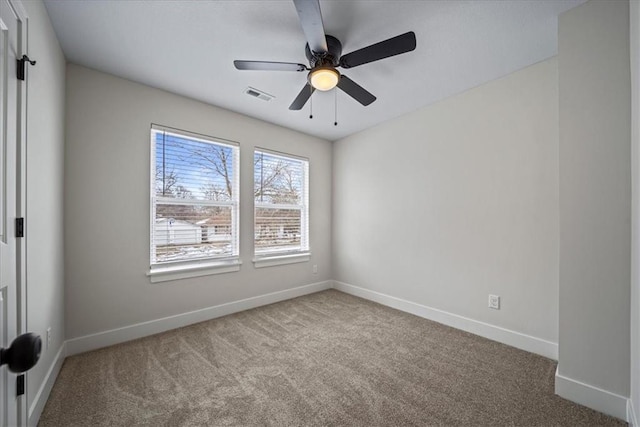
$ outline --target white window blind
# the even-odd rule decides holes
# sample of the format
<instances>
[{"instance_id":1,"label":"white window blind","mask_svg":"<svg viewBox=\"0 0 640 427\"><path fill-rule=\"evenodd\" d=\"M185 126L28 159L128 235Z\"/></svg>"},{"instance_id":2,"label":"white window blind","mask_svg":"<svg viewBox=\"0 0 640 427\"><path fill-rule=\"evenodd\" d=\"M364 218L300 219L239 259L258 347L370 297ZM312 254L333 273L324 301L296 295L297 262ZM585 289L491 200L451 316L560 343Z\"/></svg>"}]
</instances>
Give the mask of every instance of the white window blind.
<instances>
[{"instance_id":1,"label":"white window blind","mask_svg":"<svg viewBox=\"0 0 640 427\"><path fill-rule=\"evenodd\" d=\"M309 198L308 179L309 160L257 149L254 153L254 199L255 203L254 224L254 250L257 257L309 251L309 223L308 202Z\"/></svg>"},{"instance_id":2,"label":"white window blind","mask_svg":"<svg viewBox=\"0 0 640 427\"><path fill-rule=\"evenodd\" d=\"M151 265L166 265L207 261L218 259L233 259L238 257L239 148L237 144L183 131L153 125L151 131Z\"/></svg>"}]
</instances>

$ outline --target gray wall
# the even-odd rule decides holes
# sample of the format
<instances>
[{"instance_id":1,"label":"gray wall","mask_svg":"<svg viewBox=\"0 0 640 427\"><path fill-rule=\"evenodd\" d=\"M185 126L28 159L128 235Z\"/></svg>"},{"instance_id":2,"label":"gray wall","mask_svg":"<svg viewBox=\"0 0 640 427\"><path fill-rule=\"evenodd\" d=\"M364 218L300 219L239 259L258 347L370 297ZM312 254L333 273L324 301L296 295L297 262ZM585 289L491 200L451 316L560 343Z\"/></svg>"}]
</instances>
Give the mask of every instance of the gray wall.
<instances>
[{"instance_id":1,"label":"gray wall","mask_svg":"<svg viewBox=\"0 0 640 427\"><path fill-rule=\"evenodd\" d=\"M27 374L27 400L30 407L64 341L63 203L65 59L54 33L42 1L24 1L24 6L28 16L28 54L37 61L37 66L28 68L27 123L26 254L27 270L27 329L46 338L46 328L52 327L52 340L49 349L43 350L40 362Z\"/></svg>"},{"instance_id":2,"label":"gray wall","mask_svg":"<svg viewBox=\"0 0 640 427\"><path fill-rule=\"evenodd\" d=\"M593 0L562 14L559 21L560 153L560 271L559 374L572 379L624 396L629 396L630 355L629 330L631 204L630 127L629 22L629 3L625 1L597 1Z\"/></svg>"},{"instance_id":3,"label":"gray wall","mask_svg":"<svg viewBox=\"0 0 640 427\"><path fill-rule=\"evenodd\" d=\"M67 66L67 134L65 180L66 333L69 339L294 287L331 279L330 239L331 219L331 143L202 103L75 65ZM149 175L150 155L149 132L151 122L240 142L241 169L240 176L240 253L243 264L238 272L151 284L146 274L149 269ZM253 150L255 146L271 149L310 158L310 237L312 257L310 262L256 269L251 261L253 256ZM312 264L318 264L318 274L312 274Z\"/></svg>"},{"instance_id":4,"label":"gray wall","mask_svg":"<svg viewBox=\"0 0 640 427\"><path fill-rule=\"evenodd\" d=\"M339 281L414 302L553 342L557 342L558 290L558 162L557 63L554 57L507 76L334 143L333 230L334 278ZM503 307L498 311L487 308L488 293L501 295Z\"/></svg>"},{"instance_id":5,"label":"gray wall","mask_svg":"<svg viewBox=\"0 0 640 427\"><path fill-rule=\"evenodd\" d=\"M634 0L630 5L630 23L631 29L630 36L631 72L632 98L632 220L632 252L631 256L632 264L631 293L631 400L637 418L640 408L640 267L639 263L640 255L640 133L640 2Z\"/></svg>"}]
</instances>

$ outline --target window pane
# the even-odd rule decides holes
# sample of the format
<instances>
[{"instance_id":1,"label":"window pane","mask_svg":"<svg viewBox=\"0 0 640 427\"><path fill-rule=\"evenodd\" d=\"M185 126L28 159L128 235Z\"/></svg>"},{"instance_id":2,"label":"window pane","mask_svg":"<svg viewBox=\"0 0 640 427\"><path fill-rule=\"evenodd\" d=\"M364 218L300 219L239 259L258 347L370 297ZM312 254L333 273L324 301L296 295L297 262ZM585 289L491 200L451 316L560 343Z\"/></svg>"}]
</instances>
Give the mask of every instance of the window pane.
<instances>
[{"instance_id":1,"label":"window pane","mask_svg":"<svg viewBox=\"0 0 640 427\"><path fill-rule=\"evenodd\" d=\"M260 203L281 204L301 204L303 201L304 165L305 162L301 160L279 156L257 151L254 156L254 189L255 201Z\"/></svg>"},{"instance_id":2,"label":"window pane","mask_svg":"<svg viewBox=\"0 0 640 427\"><path fill-rule=\"evenodd\" d=\"M185 205L167 204L157 204L154 234L154 241L156 249L156 262L178 261L232 255L233 250L232 227L232 207L220 207Z\"/></svg>"},{"instance_id":3,"label":"window pane","mask_svg":"<svg viewBox=\"0 0 640 427\"><path fill-rule=\"evenodd\" d=\"M156 162L155 191L157 196L185 199L228 201L233 199L233 147L215 144L210 142L191 139L164 132L155 132L156 150L155 156Z\"/></svg>"},{"instance_id":4,"label":"window pane","mask_svg":"<svg viewBox=\"0 0 640 427\"><path fill-rule=\"evenodd\" d=\"M301 209L265 208L256 208L255 213L255 249L256 253L263 252L293 250L301 250Z\"/></svg>"}]
</instances>

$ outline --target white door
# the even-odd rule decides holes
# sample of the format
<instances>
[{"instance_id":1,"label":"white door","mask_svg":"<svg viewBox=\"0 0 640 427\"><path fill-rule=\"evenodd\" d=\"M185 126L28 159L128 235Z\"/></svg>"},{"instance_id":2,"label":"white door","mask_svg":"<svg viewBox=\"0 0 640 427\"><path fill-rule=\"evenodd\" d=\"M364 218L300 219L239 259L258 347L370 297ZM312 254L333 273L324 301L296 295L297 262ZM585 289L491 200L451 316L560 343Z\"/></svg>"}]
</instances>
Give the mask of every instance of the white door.
<instances>
[{"instance_id":1,"label":"white door","mask_svg":"<svg viewBox=\"0 0 640 427\"><path fill-rule=\"evenodd\" d=\"M20 19L17 11L9 0L0 0L0 298L0 346L5 348L9 346L18 333L18 324L20 312L19 299L19 288L17 279L19 252L17 248L15 224L20 201L20 193L18 189L20 168L21 130L22 88L16 76L18 54L22 55L21 43L22 43ZM0 426L12 426L24 423L19 408L19 399L16 392L17 375L10 372L6 366L1 366L0 371Z\"/></svg>"}]
</instances>

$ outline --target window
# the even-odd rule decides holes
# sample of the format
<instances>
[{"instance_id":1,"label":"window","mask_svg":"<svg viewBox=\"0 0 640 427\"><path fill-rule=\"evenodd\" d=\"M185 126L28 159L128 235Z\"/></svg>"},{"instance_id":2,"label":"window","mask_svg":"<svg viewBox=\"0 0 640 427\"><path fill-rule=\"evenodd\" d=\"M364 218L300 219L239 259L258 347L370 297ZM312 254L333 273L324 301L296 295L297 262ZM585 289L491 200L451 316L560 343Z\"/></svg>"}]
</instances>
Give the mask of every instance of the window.
<instances>
[{"instance_id":1,"label":"window","mask_svg":"<svg viewBox=\"0 0 640 427\"><path fill-rule=\"evenodd\" d=\"M277 257L283 259L289 258L292 262L308 260L309 250L308 177L308 160L278 153L261 150L256 150L254 154L254 200L255 204L254 221L254 248L256 259L256 266L267 266L258 265L261 259Z\"/></svg>"},{"instance_id":2,"label":"window","mask_svg":"<svg viewBox=\"0 0 640 427\"><path fill-rule=\"evenodd\" d=\"M239 248L238 229L239 173L239 149L237 144L187 132L153 125L151 131L151 269L150 276L172 273L178 270L197 269L202 271L164 280L206 274L204 268L228 267L238 263Z\"/></svg>"}]
</instances>

